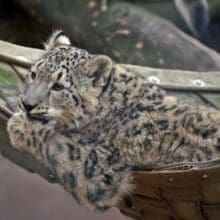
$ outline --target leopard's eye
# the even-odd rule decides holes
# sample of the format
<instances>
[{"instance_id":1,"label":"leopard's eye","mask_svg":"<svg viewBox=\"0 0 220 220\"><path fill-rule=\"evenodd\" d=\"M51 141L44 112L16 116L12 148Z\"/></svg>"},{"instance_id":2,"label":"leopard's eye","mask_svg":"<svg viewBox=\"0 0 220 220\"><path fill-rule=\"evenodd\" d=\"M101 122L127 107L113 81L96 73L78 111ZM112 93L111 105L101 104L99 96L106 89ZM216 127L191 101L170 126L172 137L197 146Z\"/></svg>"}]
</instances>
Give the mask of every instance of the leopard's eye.
<instances>
[{"instance_id":1,"label":"leopard's eye","mask_svg":"<svg viewBox=\"0 0 220 220\"><path fill-rule=\"evenodd\" d=\"M36 72L31 72L31 78L34 80L36 77Z\"/></svg>"},{"instance_id":2,"label":"leopard's eye","mask_svg":"<svg viewBox=\"0 0 220 220\"><path fill-rule=\"evenodd\" d=\"M60 91L64 89L64 86L60 84L56 83L55 83L52 88L52 90L59 91Z\"/></svg>"}]
</instances>

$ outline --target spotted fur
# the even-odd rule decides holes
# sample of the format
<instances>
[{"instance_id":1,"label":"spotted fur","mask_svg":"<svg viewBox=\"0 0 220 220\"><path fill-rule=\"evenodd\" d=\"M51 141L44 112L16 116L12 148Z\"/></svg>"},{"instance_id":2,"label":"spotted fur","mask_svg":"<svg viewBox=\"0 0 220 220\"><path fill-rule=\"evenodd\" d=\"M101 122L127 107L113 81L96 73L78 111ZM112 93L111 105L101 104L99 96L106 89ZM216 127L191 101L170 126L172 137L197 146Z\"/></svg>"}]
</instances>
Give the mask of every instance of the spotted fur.
<instances>
[{"instance_id":1,"label":"spotted fur","mask_svg":"<svg viewBox=\"0 0 220 220\"><path fill-rule=\"evenodd\" d=\"M150 84L143 78L114 63L109 57L101 55L91 55L87 51L72 47L66 39L60 43L59 37L64 37L61 32L56 32L49 41L48 51L32 66L27 78L24 93L20 99L20 111L14 114L8 123L8 130L12 145L20 151L27 151L49 166L59 181L75 198L80 204L91 210L102 211L116 205L122 196L132 189L129 179L129 171L135 166L146 166L152 164L160 164L207 161L219 157L220 133L220 115L218 111L210 110L203 110L179 103L171 97L167 96L163 90L156 86Z\"/></svg>"}]
</instances>

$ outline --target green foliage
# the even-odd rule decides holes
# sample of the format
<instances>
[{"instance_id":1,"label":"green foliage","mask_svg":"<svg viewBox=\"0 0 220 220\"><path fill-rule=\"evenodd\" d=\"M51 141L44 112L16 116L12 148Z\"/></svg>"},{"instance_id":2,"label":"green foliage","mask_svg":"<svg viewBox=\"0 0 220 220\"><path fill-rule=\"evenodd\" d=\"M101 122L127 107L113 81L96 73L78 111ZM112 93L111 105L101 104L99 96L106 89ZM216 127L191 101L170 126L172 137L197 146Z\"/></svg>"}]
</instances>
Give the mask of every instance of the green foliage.
<instances>
[{"instance_id":1,"label":"green foliage","mask_svg":"<svg viewBox=\"0 0 220 220\"><path fill-rule=\"evenodd\" d=\"M16 83L16 79L15 75L11 72L4 70L1 68L0 69L0 85L13 85L11 84L15 85Z\"/></svg>"}]
</instances>

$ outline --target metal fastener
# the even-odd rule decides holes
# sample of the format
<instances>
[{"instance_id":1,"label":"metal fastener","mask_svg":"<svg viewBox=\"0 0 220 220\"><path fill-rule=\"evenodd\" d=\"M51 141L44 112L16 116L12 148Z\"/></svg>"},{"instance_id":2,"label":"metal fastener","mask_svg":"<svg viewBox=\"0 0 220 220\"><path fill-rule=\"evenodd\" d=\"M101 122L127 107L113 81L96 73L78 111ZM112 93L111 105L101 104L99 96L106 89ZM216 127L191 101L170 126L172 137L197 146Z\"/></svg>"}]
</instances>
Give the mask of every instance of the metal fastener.
<instances>
[{"instance_id":1,"label":"metal fastener","mask_svg":"<svg viewBox=\"0 0 220 220\"><path fill-rule=\"evenodd\" d=\"M202 177L203 178L205 179L209 176L207 174L203 174Z\"/></svg>"},{"instance_id":2,"label":"metal fastener","mask_svg":"<svg viewBox=\"0 0 220 220\"><path fill-rule=\"evenodd\" d=\"M175 180L171 177L169 177L168 180L169 182L173 182Z\"/></svg>"},{"instance_id":3,"label":"metal fastener","mask_svg":"<svg viewBox=\"0 0 220 220\"><path fill-rule=\"evenodd\" d=\"M204 87L205 86L205 82L203 80L199 79L195 79L194 81L193 79L193 84L196 86L200 87Z\"/></svg>"},{"instance_id":4,"label":"metal fastener","mask_svg":"<svg viewBox=\"0 0 220 220\"><path fill-rule=\"evenodd\" d=\"M56 183L57 181L56 177L51 173L48 174L49 182L52 183Z\"/></svg>"},{"instance_id":5,"label":"metal fastener","mask_svg":"<svg viewBox=\"0 0 220 220\"><path fill-rule=\"evenodd\" d=\"M153 84L160 84L160 79L158 77L154 76L149 76L148 79L149 82Z\"/></svg>"}]
</instances>

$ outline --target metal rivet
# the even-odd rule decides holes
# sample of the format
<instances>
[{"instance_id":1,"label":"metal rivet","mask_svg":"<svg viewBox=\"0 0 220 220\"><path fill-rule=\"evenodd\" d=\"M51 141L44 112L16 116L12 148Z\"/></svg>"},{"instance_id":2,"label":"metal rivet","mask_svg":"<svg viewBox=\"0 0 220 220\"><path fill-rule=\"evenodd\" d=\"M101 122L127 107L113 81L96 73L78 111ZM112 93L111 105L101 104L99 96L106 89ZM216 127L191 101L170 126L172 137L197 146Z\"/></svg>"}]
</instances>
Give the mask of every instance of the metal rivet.
<instances>
[{"instance_id":1,"label":"metal rivet","mask_svg":"<svg viewBox=\"0 0 220 220\"><path fill-rule=\"evenodd\" d=\"M193 79L193 84L196 86L200 87L204 87L205 86L205 82L203 80L199 79L195 79L194 81Z\"/></svg>"},{"instance_id":2,"label":"metal rivet","mask_svg":"<svg viewBox=\"0 0 220 220\"><path fill-rule=\"evenodd\" d=\"M48 174L49 182L54 183L56 182L56 177L52 174L50 173Z\"/></svg>"},{"instance_id":3,"label":"metal rivet","mask_svg":"<svg viewBox=\"0 0 220 220\"><path fill-rule=\"evenodd\" d=\"M169 182L173 182L175 180L171 177L169 177L168 180Z\"/></svg>"},{"instance_id":4,"label":"metal rivet","mask_svg":"<svg viewBox=\"0 0 220 220\"><path fill-rule=\"evenodd\" d=\"M149 76L148 79L149 82L153 84L160 84L160 79L158 77L154 76Z\"/></svg>"},{"instance_id":5,"label":"metal rivet","mask_svg":"<svg viewBox=\"0 0 220 220\"><path fill-rule=\"evenodd\" d=\"M202 178L206 179L208 176L207 174L203 174Z\"/></svg>"},{"instance_id":6,"label":"metal rivet","mask_svg":"<svg viewBox=\"0 0 220 220\"><path fill-rule=\"evenodd\" d=\"M98 26L97 25L97 22L95 21L94 21L90 24L94 27Z\"/></svg>"}]
</instances>

